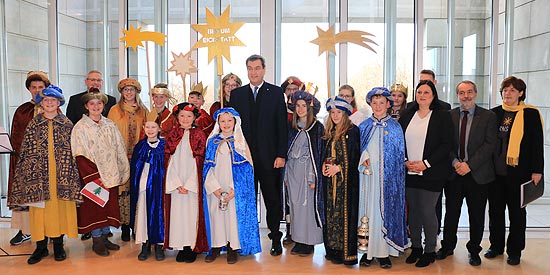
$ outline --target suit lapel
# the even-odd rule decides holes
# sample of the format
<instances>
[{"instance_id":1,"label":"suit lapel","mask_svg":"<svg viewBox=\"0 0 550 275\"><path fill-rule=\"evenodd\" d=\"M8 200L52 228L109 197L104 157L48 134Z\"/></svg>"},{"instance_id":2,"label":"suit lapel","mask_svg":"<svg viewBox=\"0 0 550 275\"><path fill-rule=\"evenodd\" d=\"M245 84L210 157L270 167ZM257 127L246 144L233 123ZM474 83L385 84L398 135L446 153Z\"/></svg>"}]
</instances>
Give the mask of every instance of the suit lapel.
<instances>
[{"instance_id":1,"label":"suit lapel","mask_svg":"<svg viewBox=\"0 0 550 275\"><path fill-rule=\"evenodd\" d=\"M480 114L481 110L479 109L477 105L475 107L475 111L474 115L470 128L468 139L469 142L468 143L470 142L472 137L472 133L477 132L477 126L479 125L479 121L481 118Z\"/></svg>"}]
</instances>

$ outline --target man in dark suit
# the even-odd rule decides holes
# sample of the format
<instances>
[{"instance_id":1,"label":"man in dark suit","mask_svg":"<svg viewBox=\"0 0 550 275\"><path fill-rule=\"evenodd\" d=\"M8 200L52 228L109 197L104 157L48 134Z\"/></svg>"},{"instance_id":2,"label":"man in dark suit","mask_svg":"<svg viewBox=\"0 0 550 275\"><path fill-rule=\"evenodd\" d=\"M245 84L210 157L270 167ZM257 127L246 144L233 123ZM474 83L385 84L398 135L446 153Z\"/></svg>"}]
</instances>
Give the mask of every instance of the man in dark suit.
<instances>
[{"instance_id":1,"label":"man in dark suit","mask_svg":"<svg viewBox=\"0 0 550 275\"><path fill-rule=\"evenodd\" d=\"M252 55L246 61L248 76L251 84L242 86L233 90L230 97L230 104L241 116L243 133L251 151L254 164L255 184L259 183L267 212L266 217L268 227L270 231L268 236L272 240L271 255L277 256L282 253L281 239L282 235L279 229L282 217L280 168L284 167L287 148L287 113L282 88L264 81L265 69L265 59L258 55Z\"/></svg>"},{"instance_id":2,"label":"man in dark suit","mask_svg":"<svg viewBox=\"0 0 550 275\"><path fill-rule=\"evenodd\" d=\"M457 242L457 229L463 200L465 197L468 208L470 231L470 239L466 245L469 252L469 264L476 267L482 263L479 254L482 249L480 245L483 236L485 212L487 201L489 183L495 179L494 165L492 159L497 139L496 116L493 112L476 105L477 87L472 81L465 80L456 85L456 92L461 106L450 111L454 127L453 149L450 156L454 170L450 180L444 188L446 199L446 211L444 223L443 239L441 243L441 249L437 252L436 259L443 259L452 254Z\"/></svg>"},{"instance_id":3,"label":"man in dark suit","mask_svg":"<svg viewBox=\"0 0 550 275\"><path fill-rule=\"evenodd\" d=\"M86 110L81 100L81 97L90 91L91 88L96 88L98 93L102 89L103 81L101 72L95 70L91 70L87 75L87 77L84 82L87 88L84 92L71 96L69 100L66 112L66 116L75 124L81 119ZM104 117L107 117L108 113L112 106L116 105L116 99L112 96L108 95L108 102L105 107L103 113L102 113Z\"/></svg>"}]
</instances>

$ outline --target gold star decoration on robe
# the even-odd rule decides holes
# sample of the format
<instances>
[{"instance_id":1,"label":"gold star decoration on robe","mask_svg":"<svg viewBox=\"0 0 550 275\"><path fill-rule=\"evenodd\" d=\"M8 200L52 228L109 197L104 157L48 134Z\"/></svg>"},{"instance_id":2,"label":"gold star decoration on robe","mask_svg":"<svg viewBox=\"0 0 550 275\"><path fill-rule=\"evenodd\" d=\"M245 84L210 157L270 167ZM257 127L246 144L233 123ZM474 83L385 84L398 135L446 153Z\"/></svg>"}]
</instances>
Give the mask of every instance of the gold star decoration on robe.
<instances>
[{"instance_id":1,"label":"gold star decoration on robe","mask_svg":"<svg viewBox=\"0 0 550 275\"><path fill-rule=\"evenodd\" d=\"M132 47L135 53L138 46L143 46L142 41L151 41L157 44L162 47L164 46L166 35L162 33L149 31L141 31L141 27L135 29L131 24L129 30L123 30L124 36L120 38L120 41L125 41L126 48Z\"/></svg>"},{"instance_id":2,"label":"gold star decoration on robe","mask_svg":"<svg viewBox=\"0 0 550 275\"><path fill-rule=\"evenodd\" d=\"M319 55L327 51L335 55L336 56L335 45L339 43L353 43L366 48L376 53L376 52L369 44L379 45L371 39L364 36L375 36L367 32L353 30L349 31L345 31L335 34L334 31L335 26L331 25L327 31L323 31L321 28L317 27L318 37L310 42L319 46Z\"/></svg>"},{"instance_id":3,"label":"gold star decoration on robe","mask_svg":"<svg viewBox=\"0 0 550 275\"><path fill-rule=\"evenodd\" d=\"M230 16L230 7L228 6L218 18L206 7L206 24L192 24L193 29L203 35L193 46L193 48L197 48L208 47L208 60L209 64L216 56L218 63L218 75L223 75L221 56L225 57L227 61L231 63L230 52L230 46L246 46L243 42L237 38L235 33L244 25L244 22L229 22Z\"/></svg>"}]
</instances>

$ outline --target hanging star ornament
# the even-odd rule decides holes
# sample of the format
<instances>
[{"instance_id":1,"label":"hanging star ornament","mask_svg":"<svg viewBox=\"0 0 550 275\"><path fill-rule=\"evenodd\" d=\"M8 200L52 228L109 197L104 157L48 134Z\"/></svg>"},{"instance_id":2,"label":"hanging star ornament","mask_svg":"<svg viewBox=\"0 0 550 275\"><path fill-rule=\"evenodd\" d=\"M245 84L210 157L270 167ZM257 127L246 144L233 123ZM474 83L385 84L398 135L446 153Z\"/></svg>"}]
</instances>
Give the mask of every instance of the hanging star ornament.
<instances>
[{"instance_id":1,"label":"hanging star ornament","mask_svg":"<svg viewBox=\"0 0 550 275\"><path fill-rule=\"evenodd\" d=\"M376 52L369 44L379 45L371 39L364 36L369 36L376 37L372 34L367 32L353 30L349 31L345 31L335 34L334 31L335 26L331 25L327 31L323 31L321 28L317 27L318 37L310 42L319 46L319 55L328 51L336 56L335 45L339 43L353 43L366 48L376 53Z\"/></svg>"},{"instance_id":2,"label":"hanging star ornament","mask_svg":"<svg viewBox=\"0 0 550 275\"><path fill-rule=\"evenodd\" d=\"M166 35L162 33L149 31L141 31L141 27L135 29L131 24L129 30L123 30L124 36L120 38L120 41L125 41L126 45L126 48L132 47L135 53L138 46L143 46L142 41L151 41L157 44L162 47L164 46Z\"/></svg>"},{"instance_id":3,"label":"hanging star ornament","mask_svg":"<svg viewBox=\"0 0 550 275\"><path fill-rule=\"evenodd\" d=\"M179 55L172 52L173 59L171 62L172 66L167 70L170 72L175 72L177 76L178 75L180 75L183 79L187 75L198 71L198 70L194 63L194 60L191 59L191 51L186 54L180 53Z\"/></svg>"},{"instance_id":4,"label":"hanging star ornament","mask_svg":"<svg viewBox=\"0 0 550 275\"><path fill-rule=\"evenodd\" d=\"M244 22L229 22L230 12L230 7L228 6L218 18L206 7L206 24L192 24L193 29L203 35L193 46L193 48L197 48L208 47L208 60L209 64L216 56L218 63L218 75L223 75L222 64L222 55L231 64L230 51L230 46L246 46L243 42L237 38L235 33L244 25Z\"/></svg>"}]
</instances>

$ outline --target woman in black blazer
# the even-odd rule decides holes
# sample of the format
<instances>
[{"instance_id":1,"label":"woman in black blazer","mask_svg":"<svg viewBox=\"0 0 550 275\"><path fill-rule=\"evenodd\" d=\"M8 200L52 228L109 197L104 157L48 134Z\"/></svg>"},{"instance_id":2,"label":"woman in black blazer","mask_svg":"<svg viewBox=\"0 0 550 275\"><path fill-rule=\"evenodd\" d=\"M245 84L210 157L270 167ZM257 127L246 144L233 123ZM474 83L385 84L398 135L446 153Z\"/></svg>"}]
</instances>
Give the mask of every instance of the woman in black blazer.
<instances>
[{"instance_id":1,"label":"woman in black blazer","mask_svg":"<svg viewBox=\"0 0 550 275\"><path fill-rule=\"evenodd\" d=\"M506 251L508 255L507 264L516 265L520 263L521 252L525 247L526 209L520 207L520 184L532 180L537 184L545 184L541 180L544 167L543 129L542 120L539 112L534 106L525 104L526 92L526 85L524 81L511 75L502 81L500 89L503 104L492 109L497 117L498 137L495 161L496 181L489 185L489 215L490 247L483 256L487 258L493 258L503 253L505 244L505 210L507 206L510 223L509 233L506 245Z\"/></svg>"},{"instance_id":2,"label":"woman in black blazer","mask_svg":"<svg viewBox=\"0 0 550 275\"><path fill-rule=\"evenodd\" d=\"M406 154L406 167L407 171L406 182L406 198L408 205L408 220L412 245L412 252L406 260L408 264L416 263L416 267L424 267L435 261L435 251L437 239L438 222L435 210L437 202L445 182L450 174L449 156L452 146L453 124L449 112L440 106L435 85L430 80L424 80L419 82L416 88L416 101L401 114L399 121L405 134ZM422 229L425 235L425 247L422 249Z\"/></svg>"}]
</instances>

